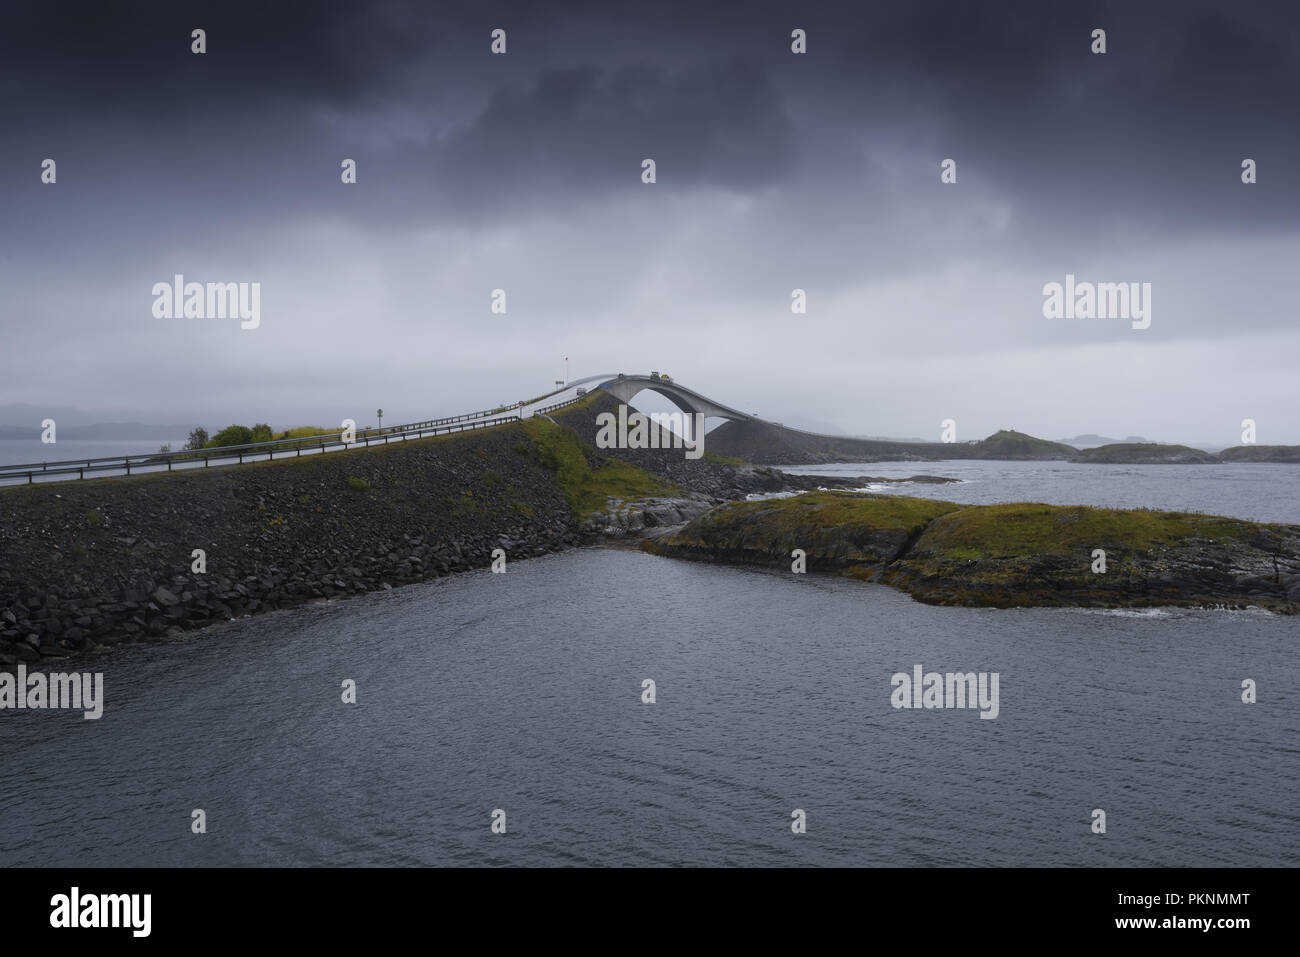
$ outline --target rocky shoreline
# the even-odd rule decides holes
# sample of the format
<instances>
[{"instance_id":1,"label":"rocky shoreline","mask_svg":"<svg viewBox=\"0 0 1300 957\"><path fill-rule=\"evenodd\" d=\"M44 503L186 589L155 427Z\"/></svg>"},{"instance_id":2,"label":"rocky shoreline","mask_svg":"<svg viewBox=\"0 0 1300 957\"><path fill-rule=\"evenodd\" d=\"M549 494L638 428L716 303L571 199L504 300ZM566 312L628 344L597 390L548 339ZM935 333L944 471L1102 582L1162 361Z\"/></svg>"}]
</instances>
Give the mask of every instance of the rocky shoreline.
<instances>
[{"instance_id":1,"label":"rocky shoreline","mask_svg":"<svg viewBox=\"0 0 1300 957\"><path fill-rule=\"evenodd\" d=\"M1261 607L1280 614L1300 613L1300 526L1263 524L1199 514L1054 506L1035 504L969 506L901 496L825 492L788 499L730 505L698 517L678 531L642 545L649 552L676 558L791 568L794 549L805 551L807 571L832 573L891 585L928 604L986 607Z\"/></svg>"},{"instance_id":2,"label":"rocky shoreline","mask_svg":"<svg viewBox=\"0 0 1300 957\"><path fill-rule=\"evenodd\" d=\"M533 456L518 452L523 430L506 427L474 433L472 442L437 440L260 464L140 477L17 487L0 490L0 666L77 655L136 641L159 640L206 624L319 600L349 596L490 565L492 549L503 548L511 561L578 545L582 535L554 478Z\"/></svg>"},{"instance_id":3,"label":"rocky shoreline","mask_svg":"<svg viewBox=\"0 0 1300 957\"><path fill-rule=\"evenodd\" d=\"M1292 614L1300 604L1300 528L1202 516L1029 505L964 507L936 500L846 492L869 483L953 481L923 474L904 479L803 477L714 456L688 461L679 449L595 450L595 416L614 400L599 393L557 415L456 435L272 462L123 478L0 488L0 667L99 653L124 645L173 638L216 622L473 571L486 574L496 553L511 562L583 545L640 542L649 550L676 557L789 567L792 548L805 549L808 568L885 582L933 604L1054 605L1253 604ZM1089 571L1091 550L1105 549L1111 566L1104 576Z\"/></svg>"}]
</instances>

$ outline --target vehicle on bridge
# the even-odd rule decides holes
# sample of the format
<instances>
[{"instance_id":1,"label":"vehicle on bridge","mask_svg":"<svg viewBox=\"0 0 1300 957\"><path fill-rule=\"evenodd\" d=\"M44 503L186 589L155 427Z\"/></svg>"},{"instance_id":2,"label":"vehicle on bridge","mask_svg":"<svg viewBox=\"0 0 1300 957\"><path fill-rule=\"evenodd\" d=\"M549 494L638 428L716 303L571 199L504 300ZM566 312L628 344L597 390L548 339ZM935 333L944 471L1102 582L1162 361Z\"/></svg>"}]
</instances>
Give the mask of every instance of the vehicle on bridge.
<instances>
[{"instance_id":1,"label":"vehicle on bridge","mask_svg":"<svg viewBox=\"0 0 1300 957\"><path fill-rule=\"evenodd\" d=\"M584 387L578 387L576 391L577 396L585 396L587 393L587 389Z\"/></svg>"}]
</instances>

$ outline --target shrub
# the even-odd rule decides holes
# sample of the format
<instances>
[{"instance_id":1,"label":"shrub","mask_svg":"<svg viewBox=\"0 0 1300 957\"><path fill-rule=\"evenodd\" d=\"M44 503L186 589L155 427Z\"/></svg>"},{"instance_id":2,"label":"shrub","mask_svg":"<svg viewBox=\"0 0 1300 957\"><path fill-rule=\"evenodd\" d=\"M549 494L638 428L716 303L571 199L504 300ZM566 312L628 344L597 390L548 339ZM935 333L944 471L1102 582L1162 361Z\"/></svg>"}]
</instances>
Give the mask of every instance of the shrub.
<instances>
[{"instance_id":1,"label":"shrub","mask_svg":"<svg viewBox=\"0 0 1300 957\"><path fill-rule=\"evenodd\" d=\"M219 432L208 441L206 447L211 448L234 446L250 444L253 440L252 435L252 430L242 425L231 425Z\"/></svg>"}]
</instances>

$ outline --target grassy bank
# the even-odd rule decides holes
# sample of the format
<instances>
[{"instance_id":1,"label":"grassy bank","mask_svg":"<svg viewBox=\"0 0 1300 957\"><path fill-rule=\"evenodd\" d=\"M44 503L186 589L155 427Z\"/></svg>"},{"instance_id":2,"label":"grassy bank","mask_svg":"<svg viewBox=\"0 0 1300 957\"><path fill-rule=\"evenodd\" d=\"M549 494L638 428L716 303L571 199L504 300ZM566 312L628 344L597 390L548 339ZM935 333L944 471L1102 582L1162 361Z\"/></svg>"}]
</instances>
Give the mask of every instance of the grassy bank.
<instances>
[{"instance_id":1,"label":"grassy bank","mask_svg":"<svg viewBox=\"0 0 1300 957\"><path fill-rule=\"evenodd\" d=\"M1163 604L1261 606L1292 614L1300 607L1300 526L1264 524L1204 514L1019 503L983 506L962 506L922 498L820 491L791 498L726 505L697 518L676 534L645 546L648 550L675 557L790 567L793 549L805 551L808 569L892 584L929 603L1005 607L1047 605L1144 606Z\"/></svg>"}]
</instances>

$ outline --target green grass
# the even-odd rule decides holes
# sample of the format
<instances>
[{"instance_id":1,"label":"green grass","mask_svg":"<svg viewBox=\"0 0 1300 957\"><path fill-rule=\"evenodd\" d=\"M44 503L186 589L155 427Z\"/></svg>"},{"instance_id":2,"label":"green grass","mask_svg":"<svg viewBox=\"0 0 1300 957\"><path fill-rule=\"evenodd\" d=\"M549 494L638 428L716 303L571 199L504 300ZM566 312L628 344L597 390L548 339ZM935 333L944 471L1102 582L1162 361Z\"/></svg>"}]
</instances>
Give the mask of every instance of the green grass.
<instances>
[{"instance_id":1,"label":"green grass","mask_svg":"<svg viewBox=\"0 0 1300 957\"><path fill-rule=\"evenodd\" d=\"M741 523L752 519L761 523L765 530L780 534L794 532L811 526L820 528L857 527L889 532L910 532L919 529L936 517L958 509L956 505L935 500L891 495L878 495L822 490L785 498L731 504L707 513L709 523Z\"/></svg>"},{"instance_id":2,"label":"green grass","mask_svg":"<svg viewBox=\"0 0 1300 957\"><path fill-rule=\"evenodd\" d=\"M1262 524L1205 514L1149 510L1128 510L1022 503L963 507L921 498L820 491L790 498L726 505L706 513L669 538L644 543L643 549L660 554L783 565L794 547L806 549L810 570L836 570L847 577L901 587L920 600L935 604L1004 607L1079 604L1117 605L1198 602L1203 598L1161 579L1161 569L1199 562L1201 556L1243 556L1267 569L1267 558L1286 555L1300 527ZM1096 548L1107 552L1108 569L1104 576L1091 572ZM1217 586L1209 584L1205 595L1214 600Z\"/></svg>"},{"instance_id":3,"label":"green grass","mask_svg":"<svg viewBox=\"0 0 1300 957\"><path fill-rule=\"evenodd\" d=\"M741 467L747 464L745 460L741 458L732 456L726 456L709 451L706 449L702 456L705 461L737 467Z\"/></svg>"},{"instance_id":4,"label":"green grass","mask_svg":"<svg viewBox=\"0 0 1300 957\"><path fill-rule=\"evenodd\" d=\"M1300 462L1300 446L1264 445L1249 445L1229 448L1217 453L1220 459L1227 461L1280 462L1295 463Z\"/></svg>"},{"instance_id":5,"label":"green grass","mask_svg":"<svg viewBox=\"0 0 1300 957\"><path fill-rule=\"evenodd\" d=\"M664 545L719 554L737 553L760 557L767 562L785 562L796 547L805 551L811 563L845 568L861 564L864 576L893 559L936 518L960 508L949 503L928 499L835 491L817 491L789 497L728 504L705 513L665 540Z\"/></svg>"},{"instance_id":6,"label":"green grass","mask_svg":"<svg viewBox=\"0 0 1300 957\"><path fill-rule=\"evenodd\" d=\"M491 514L490 501L480 496L475 496L472 490L467 489L458 496L454 497L450 496L444 498L444 503L448 505L452 516L458 518L483 518Z\"/></svg>"},{"instance_id":7,"label":"green grass","mask_svg":"<svg viewBox=\"0 0 1300 957\"><path fill-rule=\"evenodd\" d=\"M1007 430L1001 430L978 442L978 448L991 455L1006 455L1019 457L1040 456L1046 457L1053 456L1063 457L1072 455L1076 452L1072 447L1026 434Z\"/></svg>"},{"instance_id":8,"label":"green grass","mask_svg":"<svg viewBox=\"0 0 1300 957\"><path fill-rule=\"evenodd\" d=\"M274 438L278 440L300 439L324 435L337 434L341 429L332 429L309 426L300 426L276 433Z\"/></svg>"},{"instance_id":9,"label":"green grass","mask_svg":"<svg viewBox=\"0 0 1300 957\"><path fill-rule=\"evenodd\" d=\"M711 511L683 530L674 540L685 542L719 528L745 529L750 540L794 541L799 538L810 541L819 531L840 530L850 538L860 532L920 534L915 549L938 559L971 560L1069 553L1101 547L1130 553L1193 540L1217 541L1250 539L1258 535L1260 527L1255 523L1205 514L1019 503L981 506L963 506L925 498L827 491L784 498L732 504Z\"/></svg>"},{"instance_id":10,"label":"green grass","mask_svg":"<svg viewBox=\"0 0 1300 957\"><path fill-rule=\"evenodd\" d=\"M965 507L931 524L919 547L954 558L1010 557L1029 554L1068 553L1081 549L1115 547L1142 551L1191 539L1221 540L1246 538L1254 534L1257 527L1253 523L1203 514L1046 505L1031 502Z\"/></svg>"},{"instance_id":11,"label":"green grass","mask_svg":"<svg viewBox=\"0 0 1300 957\"><path fill-rule=\"evenodd\" d=\"M571 430L538 417L526 419L522 424L532 443L541 464L555 475L557 483L575 513L585 516L606 509L609 496L627 501L658 496L680 494L680 490L666 481L632 465L612 458L602 458L594 464L589 461L578 438Z\"/></svg>"}]
</instances>

